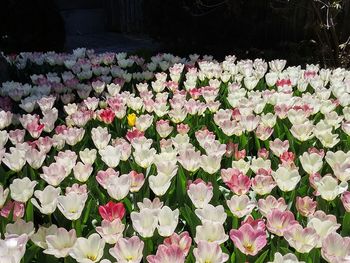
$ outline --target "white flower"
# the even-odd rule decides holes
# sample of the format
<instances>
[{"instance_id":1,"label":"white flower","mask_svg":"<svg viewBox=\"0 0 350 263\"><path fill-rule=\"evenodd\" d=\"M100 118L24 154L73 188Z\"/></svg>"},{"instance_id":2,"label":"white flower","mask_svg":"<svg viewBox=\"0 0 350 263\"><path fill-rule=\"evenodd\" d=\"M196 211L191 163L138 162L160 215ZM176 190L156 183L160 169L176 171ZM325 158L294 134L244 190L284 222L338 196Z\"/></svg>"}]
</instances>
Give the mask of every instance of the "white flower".
<instances>
[{"instance_id":1,"label":"white flower","mask_svg":"<svg viewBox=\"0 0 350 263\"><path fill-rule=\"evenodd\" d=\"M25 203L31 198L34 192L34 189L38 182L34 181L32 181L27 177L22 178L24 179L20 179L18 178L14 179L10 187L11 198L16 201L20 202Z\"/></svg>"},{"instance_id":2,"label":"white flower","mask_svg":"<svg viewBox=\"0 0 350 263\"><path fill-rule=\"evenodd\" d=\"M77 262L82 263L86 263L99 262L102 257L104 252L105 242L97 233L94 233L87 238L79 237L76 242L69 254L72 258L76 259Z\"/></svg>"},{"instance_id":3,"label":"white flower","mask_svg":"<svg viewBox=\"0 0 350 263\"><path fill-rule=\"evenodd\" d=\"M37 190L34 192L34 196L40 201L41 205L39 205L38 201L32 197L31 201L33 205L39 209L42 214L51 214L56 210L57 204L57 197L59 196L61 188L54 188L53 186L49 185L48 184L43 191Z\"/></svg>"},{"instance_id":4,"label":"white flower","mask_svg":"<svg viewBox=\"0 0 350 263\"><path fill-rule=\"evenodd\" d=\"M132 221L133 228L143 237L145 238L150 237L152 237L155 229L156 229L158 223L158 219L153 210L152 210L148 208L143 208L145 209L140 210L140 212L131 212L130 216Z\"/></svg>"},{"instance_id":5,"label":"white flower","mask_svg":"<svg viewBox=\"0 0 350 263\"><path fill-rule=\"evenodd\" d=\"M159 222L157 227L159 235L164 237L171 236L174 232L175 228L177 227L179 215L179 210L177 209L176 208L173 212L168 206L164 206L160 211L158 215L158 222Z\"/></svg>"}]
</instances>

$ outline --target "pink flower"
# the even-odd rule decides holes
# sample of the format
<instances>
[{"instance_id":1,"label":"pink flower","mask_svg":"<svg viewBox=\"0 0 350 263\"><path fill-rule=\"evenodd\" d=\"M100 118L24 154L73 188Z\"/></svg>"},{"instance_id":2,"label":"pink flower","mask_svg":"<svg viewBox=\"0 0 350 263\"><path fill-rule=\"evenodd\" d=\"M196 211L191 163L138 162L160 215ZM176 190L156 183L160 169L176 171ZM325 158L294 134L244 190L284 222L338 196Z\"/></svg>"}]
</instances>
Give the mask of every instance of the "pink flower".
<instances>
[{"instance_id":1,"label":"pink flower","mask_svg":"<svg viewBox=\"0 0 350 263\"><path fill-rule=\"evenodd\" d=\"M248 224L252 226L255 231L259 230L264 231L266 230L266 226L264 220L262 219L255 219L250 215L248 215L244 221L243 220L242 225L244 224Z\"/></svg>"},{"instance_id":2,"label":"pink flower","mask_svg":"<svg viewBox=\"0 0 350 263\"><path fill-rule=\"evenodd\" d=\"M34 119L34 120L27 124L26 127L27 130L34 139L35 137L35 139L39 137L44 128L44 124L40 124L38 123L38 119Z\"/></svg>"},{"instance_id":3,"label":"pink flower","mask_svg":"<svg viewBox=\"0 0 350 263\"><path fill-rule=\"evenodd\" d=\"M345 191L341 196L341 200L346 211L349 212L350 212L350 193L349 191Z\"/></svg>"},{"instance_id":4,"label":"pink flower","mask_svg":"<svg viewBox=\"0 0 350 263\"><path fill-rule=\"evenodd\" d=\"M190 128L187 124L185 124L181 123L177 125L177 132L180 134L187 134L189 132Z\"/></svg>"},{"instance_id":5,"label":"pink flower","mask_svg":"<svg viewBox=\"0 0 350 263\"><path fill-rule=\"evenodd\" d=\"M187 231L183 231L179 236L177 233L173 233L171 236L164 239L163 244L167 246L175 245L179 246L185 256L187 256L188 253L190 249L192 241L192 239Z\"/></svg>"},{"instance_id":6,"label":"pink flower","mask_svg":"<svg viewBox=\"0 0 350 263\"><path fill-rule=\"evenodd\" d=\"M238 230L232 229L230 232L230 237L236 247L243 253L247 255L255 256L267 243L267 239L265 231L261 230L256 230L249 224L243 224Z\"/></svg>"},{"instance_id":7,"label":"pink flower","mask_svg":"<svg viewBox=\"0 0 350 263\"><path fill-rule=\"evenodd\" d=\"M128 130L126 136L127 140L130 142L132 142L133 139L142 137L144 136L144 132L142 132L138 130L135 128L131 129L133 130Z\"/></svg>"},{"instance_id":8,"label":"pink flower","mask_svg":"<svg viewBox=\"0 0 350 263\"><path fill-rule=\"evenodd\" d=\"M119 202L120 203L115 203L111 201L109 201L106 205L102 206L99 206L99 213L103 219L110 221L110 222L118 218L121 220L123 217L125 213L125 208L123 203Z\"/></svg>"},{"instance_id":9,"label":"pink flower","mask_svg":"<svg viewBox=\"0 0 350 263\"><path fill-rule=\"evenodd\" d=\"M278 236L283 236L285 232L286 231L294 225L299 223L295 220L294 215L292 212L288 211L281 211L277 209L274 209L271 213L267 215L267 229L272 233Z\"/></svg>"},{"instance_id":10,"label":"pink flower","mask_svg":"<svg viewBox=\"0 0 350 263\"><path fill-rule=\"evenodd\" d=\"M145 181L145 177L144 177L143 173L137 173L136 171L132 171L129 174L130 179L131 177L131 185L130 192L138 192L143 185Z\"/></svg>"},{"instance_id":11,"label":"pink flower","mask_svg":"<svg viewBox=\"0 0 350 263\"><path fill-rule=\"evenodd\" d=\"M147 256L147 261L150 263L165 263L163 262L172 263L183 263L185 260L185 256L179 246L175 245L166 246L164 245L159 245L157 250L156 255L151 255Z\"/></svg>"},{"instance_id":12,"label":"pink flower","mask_svg":"<svg viewBox=\"0 0 350 263\"><path fill-rule=\"evenodd\" d=\"M129 238L119 238L117 242L114 247L109 250L110 254L115 258L116 258L118 262L138 263L141 262L143 255L144 242L140 240L141 239L137 236L133 236Z\"/></svg>"},{"instance_id":13,"label":"pink flower","mask_svg":"<svg viewBox=\"0 0 350 263\"><path fill-rule=\"evenodd\" d=\"M270 195L263 199L259 199L258 203L258 207L261 214L266 217L269 214L275 209L277 209L281 211L285 211L287 208L287 206L284 199L281 196L277 201L276 198L274 196Z\"/></svg>"},{"instance_id":14,"label":"pink flower","mask_svg":"<svg viewBox=\"0 0 350 263\"><path fill-rule=\"evenodd\" d=\"M104 123L108 124L112 123L115 117L115 113L109 108L108 109L102 110L99 115L99 117Z\"/></svg>"},{"instance_id":15,"label":"pink flower","mask_svg":"<svg viewBox=\"0 0 350 263\"><path fill-rule=\"evenodd\" d=\"M289 152L287 151L283 153L280 156L280 160L283 165L290 165L294 163L294 161L295 157L293 152Z\"/></svg>"},{"instance_id":16,"label":"pink flower","mask_svg":"<svg viewBox=\"0 0 350 263\"><path fill-rule=\"evenodd\" d=\"M276 183L273 179L271 175L268 175L261 173L260 174L261 170L265 170L261 168L258 170L258 174L255 177L251 179L252 187L252 188L257 194L262 195L269 194L272 190L277 184Z\"/></svg>"},{"instance_id":17,"label":"pink flower","mask_svg":"<svg viewBox=\"0 0 350 263\"><path fill-rule=\"evenodd\" d=\"M307 217L313 214L314 214L315 210L316 210L317 202L315 201L311 198L309 196L301 197L298 196L296 202L296 207L299 213L302 215Z\"/></svg>"},{"instance_id":18,"label":"pink flower","mask_svg":"<svg viewBox=\"0 0 350 263\"><path fill-rule=\"evenodd\" d=\"M8 218L8 217L13 209L13 220L15 220L15 222L18 218L22 218L24 216L25 208L24 203L9 200L1 210L0 215L4 217Z\"/></svg>"},{"instance_id":19,"label":"pink flower","mask_svg":"<svg viewBox=\"0 0 350 263\"><path fill-rule=\"evenodd\" d=\"M260 157L264 159L267 159L269 156L269 152L266 148L262 148L258 150L258 157Z\"/></svg>"},{"instance_id":20,"label":"pink flower","mask_svg":"<svg viewBox=\"0 0 350 263\"><path fill-rule=\"evenodd\" d=\"M324 239L322 243L321 254L324 259L328 262L333 263L349 263L350 261L350 237L343 237L337 233L336 232L332 232Z\"/></svg>"},{"instance_id":21,"label":"pink flower","mask_svg":"<svg viewBox=\"0 0 350 263\"><path fill-rule=\"evenodd\" d=\"M239 195L245 194L249 191L251 184L251 182L248 176L247 176L242 173L236 174L238 173L234 174L233 174L228 182L226 182L226 184L230 189L232 191L236 194Z\"/></svg>"},{"instance_id":22,"label":"pink flower","mask_svg":"<svg viewBox=\"0 0 350 263\"><path fill-rule=\"evenodd\" d=\"M119 176L119 172L115 171L113 168L108 168L107 170L103 171L102 170L97 172L96 178L97 182L105 189L107 189L108 184L110 179L115 176L117 177Z\"/></svg>"},{"instance_id":23,"label":"pink flower","mask_svg":"<svg viewBox=\"0 0 350 263\"><path fill-rule=\"evenodd\" d=\"M227 205L234 216L241 218L245 216L250 214L254 208L255 208L256 204L253 200L252 202L247 195L233 195L231 199L229 200L227 200Z\"/></svg>"},{"instance_id":24,"label":"pink flower","mask_svg":"<svg viewBox=\"0 0 350 263\"><path fill-rule=\"evenodd\" d=\"M221 247L216 243L213 243L205 241L199 241L198 243L198 247L193 249L193 254L196 258L196 262L202 262L221 263L226 262L229 258L229 257L226 253L222 253Z\"/></svg>"}]
</instances>

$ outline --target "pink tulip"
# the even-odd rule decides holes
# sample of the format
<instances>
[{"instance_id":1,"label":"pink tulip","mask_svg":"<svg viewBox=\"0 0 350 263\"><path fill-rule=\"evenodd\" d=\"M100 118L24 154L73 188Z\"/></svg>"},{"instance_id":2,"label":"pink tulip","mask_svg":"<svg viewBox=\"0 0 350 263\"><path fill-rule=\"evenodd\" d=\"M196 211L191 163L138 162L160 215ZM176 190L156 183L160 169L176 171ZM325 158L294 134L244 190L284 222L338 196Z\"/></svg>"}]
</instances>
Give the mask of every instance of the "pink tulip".
<instances>
[{"instance_id":1,"label":"pink tulip","mask_svg":"<svg viewBox=\"0 0 350 263\"><path fill-rule=\"evenodd\" d=\"M24 216L25 208L24 203L9 200L1 210L0 213L0 215L7 218L10 214L13 209L13 220L18 220L16 219L21 218Z\"/></svg>"},{"instance_id":2,"label":"pink tulip","mask_svg":"<svg viewBox=\"0 0 350 263\"><path fill-rule=\"evenodd\" d=\"M243 220L242 225L244 224L248 224L252 226L255 231L261 230L259 231L264 231L266 230L266 226L264 220L262 219L255 219L250 215L248 215L244 221Z\"/></svg>"},{"instance_id":3,"label":"pink tulip","mask_svg":"<svg viewBox=\"0 0 350 263\"><path fill-rule=\"evenodd\" d=\"M269 156L269 152L266 148L262 148L258 150L258 157L260 157L264 159L265 161Z\"/></svg>"},{"instance_id":4,"label":"pink tulip","mask_svg":"<svg viewBox=\"0 0 350 263\"><path fill-rule=\"evenodd\" d=\"M349 191L345 191L341 196L341 200L346 211L350 213L350 193Z\"/></svg>"},{"instance_id":5,"label":"pink tulip","mask_svg":"<svg viewBox=\"0 0 350 263\"><path fill-rule=\"evenodd\" d=\"M283 236L285 232L286 231L294 225L299 223L295 220L294 215L292 212L288 211L281 211L277 209L274 209L271 213L267 215L267 229L272 233L278 236Z\"/></svg>"},{"instance_id":6,"label":"pink tulip","mask_svg":"<svg viewBox=\"0 0 350 263\"><path fill-rule=\"evenodd\" d=\"M316 210L317 202L315 201L311 198L309 196L301 197L298 196L296 202L296 207L299 213L304 216L307 217L313 214L314 214L315 210Z\"/></svg>"},{"instance_id":7,"label":"pink tulip","mask_svg":"<svg viewBox=\"0 0 350 263\"><path fill-rule=\"evenodd\" d=\"M145 181L145 177L144 177L143 173L137 173L136 171L132 171L129 174L130 179L131 177L131 185L130 192L138 192L143 185Z\"/></svg>"},{"instance_id":8,"label":"pink tulip","mask_svg":"<svg viewBox=\"0 0 350 263\"><path fill-rule=\"evenodd\" d=\"M328 262L333 263L349 263L350 261L350 237L343 237L337 233L336 232L332 232L324 239L322 243L321 254L324 259Z\"/></svg>"},{"instance_id":9,"label":"pink tulip","mask_svg":"<svg viewBox=\"0 0 350 263\"><path fill-rule=\"evenodd\" d=\"M184 232L182 232L179 236L177 233L173 233L171 236L164 239L163 244L167 246L175 245L179 246L185 256L187 256L188 253L190 249L192 241L192 239L187 231Z\"/></svg>"},{"instance_id":10,"label":"pink tulip","mask_svg":"<svg viewBox=\"0 0 350 263\"><path fill-rule=\"evenodd\" d=\"M243 224L238 230L232 229L230 232L230 237L236 247L243 253L247 255L255 256L267 243L267 239L265 231L261 230L255 230L251 225L247 223L248 224Z\"/></svg>"},{"instance_id":11,"label":"pink tulip","mask_svg":"<svg viewBox=\"0 0 350 263\"><path fill-rule=\"evenodd\" d=\"M186 124L181 123L177 125L177 132L180 134L187 134L190 129L190 127Z\"/></svg>"},{"instance_id":12,"label":"pink tulip","mask_svg":"<svg viewBox=\"0 0 350 263\"><path fill-rule=\"evenodd\" d=\"M147 256L147 261L150 263L165 263L163 262L172 263L183 263L185 260L185 256L179 246L175 245L166 246L164 245L159 245L157 250L156 255L151 255Z\"/></svg>"},{"instance_id":13,"label":"pink tulip","mask_svg":"<svg viewBox=\"0 0 350 263\"><path fill-rule=\"evenodd\" d=\"M143 255L144 242L140 240L141 239L137 236L133 236L129 238L119 238L117 242L114 247L109 250L110 254L119 262L137 263L141 262Z\"/></svg>"},{"instance_id":14,"label":"pink tulip","mask_svg":"<svg viewBox=\"0 0 350 263\"><path fill-rule=\"evenodd\" d=\"M226 182L226 184L230 189L230 190L234 192L235 194L240 195L246 194L249 190L251 185L251 182L248 176L247 176L242 173L238 173L240 174L233 174L228 182Z\"/></svg>"},{"instance_id":15,"label":"pink tulip","mask_svg":"<svg viewBox=\"0 0 350 263\"><path fill-rule=\"evenodd\" d=\"M281 211L285 211L287 208L287 206L284 199L281 196L277 201L276 198L274 196L270 195L263 199L259 199L258 203L258 207L260 212L263 216L267 217L267 215L271 213L274 209L277 209Z\"/></svg>"},{"instance_id":16,"label":"pink tulip","mask_svg":"<svg viewBox=\"0 0 350 263\"><path fill-rule=\"evenodd\" d=\"M103 219L110 221L110 222L118 218L121 220L124 216L125 212L125 208L123 203L119 202L120 203L115 203L111 201L109 201L106 205L102 206L99 206L99 213Z\"/></svg>"}]
</instances>

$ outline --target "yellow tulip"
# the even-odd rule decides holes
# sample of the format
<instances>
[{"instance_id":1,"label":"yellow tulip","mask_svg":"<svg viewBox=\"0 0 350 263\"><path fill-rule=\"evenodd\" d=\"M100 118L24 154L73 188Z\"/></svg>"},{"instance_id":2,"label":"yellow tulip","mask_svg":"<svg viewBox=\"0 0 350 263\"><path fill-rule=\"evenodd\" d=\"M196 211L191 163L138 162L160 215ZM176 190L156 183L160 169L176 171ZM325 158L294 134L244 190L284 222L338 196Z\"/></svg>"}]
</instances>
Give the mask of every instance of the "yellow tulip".
<instances>
[{"instance_id":1,"label":"yellow tulip","mask_svg":"<svg viewBox=\"0 0 350 263\"><path fill-rule=\"evenodd\" d=\"M128 123L129 126L133 127L135 125L136 119L136 115L135 113L131 113L133 114L129 114L127 117Z\"/></svg>"}]
</instances>

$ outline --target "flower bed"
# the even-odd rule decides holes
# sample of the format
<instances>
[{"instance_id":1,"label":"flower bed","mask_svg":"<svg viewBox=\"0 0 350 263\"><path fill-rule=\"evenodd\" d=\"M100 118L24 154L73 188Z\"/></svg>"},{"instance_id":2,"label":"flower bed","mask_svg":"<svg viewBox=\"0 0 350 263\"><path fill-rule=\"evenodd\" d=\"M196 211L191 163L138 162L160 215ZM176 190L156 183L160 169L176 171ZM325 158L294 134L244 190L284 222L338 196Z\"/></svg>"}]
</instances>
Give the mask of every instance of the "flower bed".
<instances>
[{"instance_id":1,"label":"flower bed","mask_svg":"<svg viewBox=\"0 0 350 263\"><path fill-rule=\"evenodd\" d=\"M182 58L165 53L146 59L121 53L94 54L93 50L77 49L71 54L43 53L24 53L6 58L17 70L22 82L3 82L0 91L0 168L1 262L148 262L152 263L167 262L350 262L350 193L347 188L350 177L350 72L343 69L321 69L316 65L307 65L306 69L285 66L286 61L240 60L228 55L221 63L209 56Z\"/></svg>"}]
</instances>

